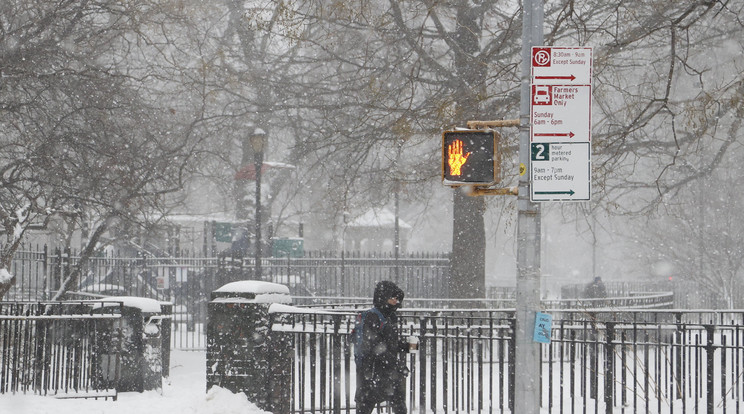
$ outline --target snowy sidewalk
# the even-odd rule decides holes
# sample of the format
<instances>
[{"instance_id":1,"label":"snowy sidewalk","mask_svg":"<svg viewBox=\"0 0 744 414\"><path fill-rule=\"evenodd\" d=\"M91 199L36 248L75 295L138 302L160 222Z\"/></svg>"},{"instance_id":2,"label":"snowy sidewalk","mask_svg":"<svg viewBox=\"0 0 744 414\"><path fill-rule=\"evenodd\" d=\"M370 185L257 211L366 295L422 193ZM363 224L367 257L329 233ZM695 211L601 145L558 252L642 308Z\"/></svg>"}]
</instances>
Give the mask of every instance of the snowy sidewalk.
<instances>
[{"instance_id":1,"label":"snowy sidewalk","mask_svg":"<svg viewBox=\"0 0 744 414\"><path fill-rule=\"evenodd\" d=\"M164 383L162 394L158 391L118 393L118 401L85 399L57 399L50 396L45 397L19 394L0 394L0 413L29 414L168 414L174 413L181 414L266 414L246 399L243 394L237 395L220 388L213 388L208 395L205 391L205 351L188 352L184 351L172 351L171 358L170 383Z\"/></svg>"}]
</instances>

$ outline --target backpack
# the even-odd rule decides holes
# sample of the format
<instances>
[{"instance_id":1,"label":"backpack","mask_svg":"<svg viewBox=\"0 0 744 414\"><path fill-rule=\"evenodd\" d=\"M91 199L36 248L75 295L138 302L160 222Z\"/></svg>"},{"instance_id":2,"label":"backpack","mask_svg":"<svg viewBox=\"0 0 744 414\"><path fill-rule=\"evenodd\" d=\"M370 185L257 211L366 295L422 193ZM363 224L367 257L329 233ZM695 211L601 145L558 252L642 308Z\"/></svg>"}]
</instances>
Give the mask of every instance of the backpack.
<instances>
[{"instance_id":1,"label":"backpack","mask_svg":"<svg viewBox=\"0 0 744 414\"><path fill-rule=\"evenodd\" d=\"M363 311L356 316L356 322L354 327L351 332L352 336L352 340L354 347L354 355L355 363L359 364L364 357L362 345L364 338L363 329L365 320L370 311L377 315L380 322L379 329L382 329L386 320L383 314L375 307L371 308L371 309Z\"/></svg>"}]
</instances>

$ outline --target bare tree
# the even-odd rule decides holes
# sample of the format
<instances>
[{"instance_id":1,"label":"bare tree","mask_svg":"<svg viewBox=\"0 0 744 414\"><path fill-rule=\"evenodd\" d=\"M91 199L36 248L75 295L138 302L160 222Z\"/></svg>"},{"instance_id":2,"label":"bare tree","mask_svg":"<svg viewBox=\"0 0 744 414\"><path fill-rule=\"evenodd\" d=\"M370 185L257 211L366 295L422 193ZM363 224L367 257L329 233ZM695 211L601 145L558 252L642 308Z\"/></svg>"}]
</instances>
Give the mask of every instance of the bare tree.
<instances>
[{"instance_id":1,"label":"bare tree","mask_svg":"<svg viewBox=\"0 0 744 414\"><path fill-rule=\"evenodd\" d=\"M305 39L311 58L303 91L307 108L322 111L323 116L307 128L310 132L298 146L312 151L309 173L331 182L326 197L333 202L329 211L337 215L356 206L387 204L396 196L396 183L403 181L416 190L405 194L406 202L413 203L426 199L440 172L439 135L442 129L465 125L468 120L489 117L504 117L517 101L515 77L489 83L490 69L512 76L518 54L518 40L511 35L518 13L515 9L495 14L493 21L485 18L494 3L474 4L470 2L376 2L356 1L338 2L327 8L308 0L296 8L312 23L312 37ZM485 200L455 192L452 282L451 295L461 297L481 297L485 295L485 227L484 222ZM510 103L495 113L480 116L494 101Z\"/></svg>"},{"instance_id":2,"label":"bare tree","mask_svg":"<svg viewBox=\"0 0 744 414\"><path fill-rule=\"evenodd\" d=\"M732 176L731 171L737 171L735 158L741 155L738 149L733 158L728 156L721 170L717 170L706 179L685 189L671 202L665 203L663 216L643 221L644 229L638 229L635 238L637 243L648 250L642 262L650 269L657 268L658 278L671 278L676 282L682 282L684 286L695 286L684 282L695 282L699 289L686 293L697 296L708 294L716 298L721 307L734 308L741 306L740 294L744 281L744 228L741 223L740 214L743 203L738 175ZM728 190L725 194L720 191L720 184L724 184Z\"/></svg>"},{"instance_id":3,"label":"bare tree","mask_svg":"<svg viewBox=\"0 0 744 414\"><path fill-rule=\"evenodd\" d=\"M0 171L2 202L0 214L6 241L0 254L0 268L7 268L24 234L33 225L43 226L56 217L64 217L74 223L88 216L96 223L82 257L90 256L102 235L116 222L138 223L164 206L165 195L181 189L184 169L193 151L189 124L180 128L172 108L162 107L157 99L157 85L147 85L152 72L134 52L146 39L138 33L147 17L164 11L147 2L123 4L117 1L52 3L41 1L9 1L0 6L0 48L3 52L0 67L4 81L0 96L0 111L3 121L0 132ZM63 284L56 296L61 297L67 288L74 285L79 274L79 268ZM10 279L0 281L0 296L4 295L14 282Z\"/></svg>"},{"instance_id":4,"label":"bare tree","mask_svg":"<svg viewBox=\"0 0 744 414\"><path fill-rule=\"evenodd\" d=\"M386 206L406 183L405 203L427 202L432 186L439 185L439 132L474 119L516 118L519 108L521 10L510 1L442 1L294 0L279 2L232 0L206 4L197 1L174 4L150 1L48 2L11 0L0 5L0 70L4 81L0 94L0 169L3 181L1 217L6 236L0 267L7 266L26 228L62 214L69 218L89 214L108 227L112 221L130 220L165 209L171 190L181 187L184 177L195 171L218 184L223 195L234 194L234 176L251 154L246 138L257 126L269 133L272 158L297 166L296 173L273 178L269 203L281 203L278 220L307 215L319 216L331 245L337 245L347 213L369 206ZM703 0L621 2L557 0L546 2L546 45L594 46L593 149L593 200L612 213L649 215L685 192L693 181L707 176L736 145L741 134L742 92L742 5L736 2ZM487 201L453 194L453 296L482 296L484 288L485 228L483 217ZM504 133L502 160L506 186L517 177L516 134ZM135 148L142 154L153 154L146 165L130 151ZM107 159L89 175L82 166Z\"/></svg>"},{"instance_id":5,"label":"bare tree","mask_svg":"<svg viewBox=\"0 0 744 414\"><path fill-rule=\"evenodd\" d=\"M546 3L546 45L594 46L593 199L614 214L649 214L678 194L686 183L704 176L705 168L694 171L684 165L697 160L701 146L710 145L717 150L707 152L705 164L712 167L730 148L740 134L741 77L741 5L726 1L628 2L617 4L598 1L578 3L569 0ZM345 168L363 177L374 171L376 157L386 145L385 130L401 119L409 119L413 134L436 134L442 129L475 118L515 118L518 108L520 11L508 2L430 1L383 2L341 1L312 16L320 21L314 63L335 68L324 79L343 85L339 90L356 92L337 98L344 104L336 109L330 103L322 108L342 123L325 127L337 135L304 143L308 147L341 153L337 160L351 161ZM480 205L457 194L455 198L455 233L453 237L454 276L462 288L478 293L480 252L485 252ZM507 184L516 177L517 167L509 152L516 146L515 135L505 134L504 170ZM431 146L430 166L416 169L429 180L437 176L436 145ZM362 125L360 135L339 133L349 123ZM711 49L722 52L713 60ZM350 182L339 182L347 189Z\"/></svg>"}]
</instances>

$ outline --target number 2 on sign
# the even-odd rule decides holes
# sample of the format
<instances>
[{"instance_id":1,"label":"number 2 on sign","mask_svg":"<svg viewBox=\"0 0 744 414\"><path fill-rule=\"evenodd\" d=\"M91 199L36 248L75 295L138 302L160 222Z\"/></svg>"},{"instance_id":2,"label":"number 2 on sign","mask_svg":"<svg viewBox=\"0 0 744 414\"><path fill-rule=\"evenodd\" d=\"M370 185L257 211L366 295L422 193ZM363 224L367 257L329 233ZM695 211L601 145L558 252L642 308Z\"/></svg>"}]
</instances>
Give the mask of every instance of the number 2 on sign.
<instances>
[{"instance_id":1,"label":"number 2 on sign","mask_svg":"<svg viewBox=\"0 0 744 414\"><path fill-rule=\"evenodd\" d=\"M550 148L550 144L546 143L532 143L531 146L531 161L546 161L550 160L549 153Z\"/></svg>"}]
</instances>

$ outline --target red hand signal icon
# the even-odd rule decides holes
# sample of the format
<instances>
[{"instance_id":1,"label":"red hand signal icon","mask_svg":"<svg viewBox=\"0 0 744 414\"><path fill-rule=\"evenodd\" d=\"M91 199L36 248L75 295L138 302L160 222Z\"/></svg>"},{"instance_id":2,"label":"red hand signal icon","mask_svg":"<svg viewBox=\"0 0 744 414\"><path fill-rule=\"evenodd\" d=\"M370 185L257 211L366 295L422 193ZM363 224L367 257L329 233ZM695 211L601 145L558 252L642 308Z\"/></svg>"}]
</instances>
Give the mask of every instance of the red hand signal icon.
<instances>
[{"instance_id":1,"label":"red hand signal icon","mask_svg":"<svg viewBox=\"0 0 744 414\"><path fill-rule=\"evenodd\" d=\"M469 152L463 156L463 142L460 140L456 140L448 146L448 154L449 156L448 163L450 167L450 175L457 176L461 175L461 168L466 162L471 153Z\"/></svg>"},{"instance_id":2,"label":"red hand signal icon","mask_svg":"<svg viewBox=\"0 0 744 414\"><path fill-rule=\"evenodd\" d=\"M490 185L498 182L496 165L499 158L497 150L497 133L493 131L471 130L459 130L457 131L445 131L442 135L442 155L441 162L442 179L444 184L449 186L472 185Z\"/></svg>"}]
</instances>

